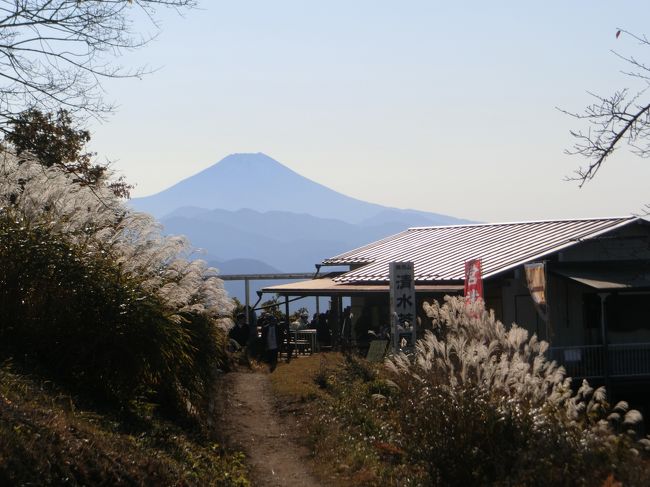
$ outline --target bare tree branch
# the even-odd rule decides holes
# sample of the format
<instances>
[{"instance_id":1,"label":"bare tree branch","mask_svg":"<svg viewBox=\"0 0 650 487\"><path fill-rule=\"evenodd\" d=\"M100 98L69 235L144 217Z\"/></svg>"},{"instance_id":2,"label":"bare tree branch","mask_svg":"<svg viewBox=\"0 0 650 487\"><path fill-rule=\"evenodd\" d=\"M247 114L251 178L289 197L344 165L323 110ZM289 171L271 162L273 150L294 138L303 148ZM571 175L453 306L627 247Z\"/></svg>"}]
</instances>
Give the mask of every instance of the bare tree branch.
<instances>
[{"instance_id":1,"label":"bare tree branch","mask_svg":"<svg viewBox=\"0 0 650 487\"><path fill-rule=\"evenodd\" d=\"M559 109L564 113L577 119L587 121L587 131L580 130L570 131L575 140L573 147L565 152L571 155L579 155L588 160L587 164L577 169L574 174L566 179L578 181L580 188L595 176L609 156L623 144L627 144L631 152L641 157L650 157L650 97L647 92L650 87L650 66L632 56L626 56L613 51L615 55L630 65L633 69L622 73L643 83L643 87L632 93L627 89L618 90L612 95L605 97L589 93L596 101L584 109L581 113L571 112ZM617 38L621 33L635 40L643 47L650 47L650 41L645 35L641 36L619 29L617 33Z\"/></svg>"},{"instance_id":2,"label":"bare tree branch","mask_svg":"<svg viewBox=\"0 0 650 487\"><path fill-rule=\"evenodd\" d=\"M140 16L157 31L156 10L160 8L192 8L197 0L0 0L0 127L28 108L36 108L45 112L55 111L62 107L79 114L101 116L114 108L102 99L101 80L107 78L140 77L148 72L144 67L127 70L112 63L112 59L124 52L142 47L156 36L138 33L133 24Z\"/></svg>"}]
</instances>

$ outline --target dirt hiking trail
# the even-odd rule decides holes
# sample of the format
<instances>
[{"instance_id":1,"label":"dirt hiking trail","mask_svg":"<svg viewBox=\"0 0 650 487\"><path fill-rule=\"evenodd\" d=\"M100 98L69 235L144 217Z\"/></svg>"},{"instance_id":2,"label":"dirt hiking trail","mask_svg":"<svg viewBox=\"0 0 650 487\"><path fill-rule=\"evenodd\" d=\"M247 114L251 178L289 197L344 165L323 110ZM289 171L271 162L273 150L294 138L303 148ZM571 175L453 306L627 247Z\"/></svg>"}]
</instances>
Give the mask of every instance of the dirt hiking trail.
<instances>
[{"instance_id":1,"label":"dirt hiking trail","mask_svg":"<svg viewBox=\"0 0 650 487\"><path fill-rule=\"evenodd\" d=\"M308 472L309 454L308 450L296 443L288 432L291 427L291 420L285 421L280 419L274 405L274 399L269 380L269 375L264 373L238 372L230 372L223 376L223 385L226 399L223 408L223 432L226 442L246 453L248 463L251 468L251 479L253 487L290 486L312 486L317 487L324 485Z\"/></svg>"}]
</instances>

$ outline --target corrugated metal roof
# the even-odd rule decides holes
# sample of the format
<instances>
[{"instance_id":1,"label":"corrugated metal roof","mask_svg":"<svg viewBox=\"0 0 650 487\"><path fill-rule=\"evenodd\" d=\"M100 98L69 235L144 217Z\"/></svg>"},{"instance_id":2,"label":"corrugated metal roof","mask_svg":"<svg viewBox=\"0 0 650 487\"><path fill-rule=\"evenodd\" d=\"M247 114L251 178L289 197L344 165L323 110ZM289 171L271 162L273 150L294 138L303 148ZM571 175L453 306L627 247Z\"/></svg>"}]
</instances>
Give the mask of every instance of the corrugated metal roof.
<instances>
[{"instance_id":1,"label":"corrugated metal roof","mask_svg":"<svg viewBox=\"0 0 650 487\"><path fill-rule=\"evenodd\" d=\"M416 227L340 255L324 260L324 265L347 265L366 264L334 279L338 282L379 282L388 280L388 263L394 261L413 261L415 265L415 280L420 281L451 281L464 279L464 262L474 258L482 258L483 277L488 277L558 251L582 241L642 219L635 217L540 221L424 227Z\"/></svg>"}]
</instances>

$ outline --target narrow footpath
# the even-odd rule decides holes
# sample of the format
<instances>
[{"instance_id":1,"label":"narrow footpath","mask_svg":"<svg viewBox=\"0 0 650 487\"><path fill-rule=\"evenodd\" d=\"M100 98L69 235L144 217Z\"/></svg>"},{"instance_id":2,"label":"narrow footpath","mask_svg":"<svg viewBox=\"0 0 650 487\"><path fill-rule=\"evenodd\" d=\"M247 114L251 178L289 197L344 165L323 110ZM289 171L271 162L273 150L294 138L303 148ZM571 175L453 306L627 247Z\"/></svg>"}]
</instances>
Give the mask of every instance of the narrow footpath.
<instances>
[{"instance_id":1,"label":"narrow footpath","mask_svg":"<svg viewBox=\"0 0 650 487\"><path fill-rule=\"evenodd\" d=\"M231 372L223 376L223 386L226 392L226 401L223 412L223 433L229 444L245 452L247 456L247 461L251 468L252 483L254 487L289 486L311 486L318 487L323 485L309 473L307 466L309 459L307 449L297 444L286 431L289 423L281 421L276 411L268 375L263 373Z\"/></svg>"}]
</instances>

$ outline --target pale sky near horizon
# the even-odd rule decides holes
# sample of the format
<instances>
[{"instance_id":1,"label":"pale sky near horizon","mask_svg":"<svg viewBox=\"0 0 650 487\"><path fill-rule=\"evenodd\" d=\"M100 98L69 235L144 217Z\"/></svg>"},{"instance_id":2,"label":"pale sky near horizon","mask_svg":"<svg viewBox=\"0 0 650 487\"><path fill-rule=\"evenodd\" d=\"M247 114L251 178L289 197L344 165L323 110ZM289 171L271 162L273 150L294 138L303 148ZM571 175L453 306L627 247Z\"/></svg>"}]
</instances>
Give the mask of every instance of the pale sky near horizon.
<instances>
[{"instance_id":1,"label":"pale sky near horizon","mask_svg":"<svg viewBox=\"0 0 650 487\"><path fill-rule=\"evenodd\" d=\"M587 127L559 112L556 107L578 112L591 101L587 90L606 95L621 87L640 88L619 72L627 66L609 51L613 49L650 61L650 47L642 50L628 37L614 38L618 27L649 36L650 2L633 1L461 2L422 1L332 0L328 2L243 0L232 2L202 0L199 10L186 12L185 17L164 13L161 34L152 44L120 61L127 67L145 63L160 69L141 80L116 80L105 83L106 96L120 107L104 124L94 123L92 149L115 162L115 168L136 186L133 197L156 193L236 152L263 152L304 176L350 196L384 205L429 211L480 221L503 221L624 215L641 212L650 199L650 160L639 158L622 149L608 161L594 180L581 188L563 179L586 161L563 153L573 143L568 130Z\"/></svg>"}]
</instances>

